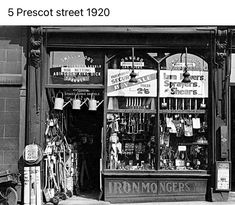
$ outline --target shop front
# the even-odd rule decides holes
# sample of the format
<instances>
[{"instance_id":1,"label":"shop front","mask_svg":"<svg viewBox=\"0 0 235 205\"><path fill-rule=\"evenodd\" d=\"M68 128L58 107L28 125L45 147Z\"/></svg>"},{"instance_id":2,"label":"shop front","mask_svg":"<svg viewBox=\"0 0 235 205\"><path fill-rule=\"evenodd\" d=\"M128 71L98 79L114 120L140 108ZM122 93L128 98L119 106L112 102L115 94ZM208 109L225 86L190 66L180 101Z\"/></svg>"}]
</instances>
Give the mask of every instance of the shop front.
<instances>
[{"instance_id":1,"label":"shop front","mask_svg":"<svg viewBox=\"0 0 235 205\"><path fill-rule=\"evenodd\" d=\"M105 158L106 164L104 172L104 196L106 200L118 202L130 201L153 201L158 200L162 201L194 199L200 198L205 200L207 183L209 177L208 166L208 84L208 65L202 58L187 52L187 47L182 49L180 54L178 50L173 51L157 49L150 50L134 49L128 54L121 52L120 57L116 55L110 62L108 68L107 91L108 102L107 111L106 154ZM134 71L136 75L136 82L130 82L130 74ZM188 79L187 73L191 73Z\"/></svg>"},{"instance_id":2,"label":"shop front","mask_svg":"<svg viewBox=\"0 0 235 205\"><path fill-rule=\"evenodd\" d=\"M39 99L41 124L38 128L43 135L39 142L45 147L46 159L43 167L44 177L43 182L46 196L48 190L53 189L54 193L63 192L67 195L92 194L105 201L116 202L128 202L206 200L226 200L229 189L226 185L230 179L224 178L219 185L216 178L218 171L217 161L228 162L228 150L224 151L219 141L222 132L226 130L226 104L220 97L221 85L223 78L219 78L221 71L215 67L219 62L214 58L216 33L214 29L178 28L139 27L65 27L55 28L43 27L42 32L42 49L39 85L41 95ZM215 114L221 111L221 117ZM223 59L222 67L227 61ZM52 173L56 178L48 176Z\"/></svg>"}]
</instances>

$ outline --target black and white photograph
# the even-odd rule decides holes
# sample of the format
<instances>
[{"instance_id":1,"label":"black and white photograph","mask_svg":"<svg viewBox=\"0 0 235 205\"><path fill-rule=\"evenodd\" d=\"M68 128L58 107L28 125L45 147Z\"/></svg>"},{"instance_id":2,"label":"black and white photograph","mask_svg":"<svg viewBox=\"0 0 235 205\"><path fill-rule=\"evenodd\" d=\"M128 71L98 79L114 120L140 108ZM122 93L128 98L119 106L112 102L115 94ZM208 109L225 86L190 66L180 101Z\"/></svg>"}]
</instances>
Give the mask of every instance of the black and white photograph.
<instances>
[{"instance_id":1,"label":"black and white photograph","mask_svg":"<svg viewBox=\"0 0 235 205\"><path fill-rule=\"evenodd\" d=\"M113 6L105 0L92 4L92 1L73 4L63 3L33 6L28 4L8 2L0 11L0 58L0 205L156 205L216 205L235 204L235 22L231 17L231 10L226 3L215 4L214 12L204 13L208 9L213 10L213 3L208 7L197 4L175 7L176 3L172 3L173 8L165 3L142 6L146 4L116 2ZM219 9L224 9L223 18L219 18ZM201 16L196 19L195 15Z\"/></svg>"}]
</instances>

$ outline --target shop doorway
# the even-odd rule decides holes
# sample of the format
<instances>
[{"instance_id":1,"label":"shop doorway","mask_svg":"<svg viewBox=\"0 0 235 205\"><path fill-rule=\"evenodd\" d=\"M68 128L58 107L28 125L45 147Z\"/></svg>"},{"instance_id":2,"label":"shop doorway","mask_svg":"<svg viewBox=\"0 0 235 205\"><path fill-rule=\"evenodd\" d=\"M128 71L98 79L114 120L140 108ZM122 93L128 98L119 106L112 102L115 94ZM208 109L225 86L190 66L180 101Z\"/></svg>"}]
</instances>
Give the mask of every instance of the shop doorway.
<instances>
[{"instance_id":1,"label":"shop doorway","mask_svg":"<svg viewBox=\"0 0 235 205\"><path fill-rule=\"evenodd\" d=\"M232 167L232 183L231 185L232 191L235 191L235 174L234 175L233 173L235 173L235 111L235 107L233 106L235 102L235 86L231 86L231 103L230 101L231 105L231 155Z\"/></svg>"},{"instance_id":2,"label":"shop doorway","mask_svg":"<svg viewBox=\"0 0 235 205\"><path fill-rule=\"evenodd\" d=\"M58 137L63 140L54 140L56 141L53 146L53 151L48 154L52 158L60 159L66 166L62 167L62 171L66 174L61 176L60 171L56 171L55 172L55 182L52 183L58 185L54 186L58 192L66 192L67 186L71 190L72 194L85 197L98 199L100 192L100 169L101 147L101 139L103 123L103 114L104 110L103 103L103 91L97 90L84 89L82 90L65 88L67 89L48 89L47 91L50 109L50 120L54 119L56 125L49 126L52 131L48 133L46 145L53 144L54 139ZM65 144L65 154L57 151L62 149L61 144ZM78 107L78 103L74 107L73 101L80 101ZM54 166L56 170L57 164L61 163L55 160ZM58 102L62 99L63 102L61 106ZM72 183L68 182L72 178ZM96 102L92 104L92 100ZM52 135L54 131L56 134Z\"/></svg>"},{"instance_id":3,"label":"shop doorway","mask_svg":"<svg viewBox=\"0 0 235 205\"><path fill-rule=\"evenodd\" d=\"M68 109L67 114L67 137L69 144L72 144L74 149L77 154L77 162L78 166L76 170L78 174L78 182L79 188L77 194L82 194L94 192L98 192L100 185L100 174L99 176L100 170L99 164L101 153L101 131L103 123L103 113L101 108L96 111L90 111L86 109L78 110Z\"/></svg>"}]
</instances>

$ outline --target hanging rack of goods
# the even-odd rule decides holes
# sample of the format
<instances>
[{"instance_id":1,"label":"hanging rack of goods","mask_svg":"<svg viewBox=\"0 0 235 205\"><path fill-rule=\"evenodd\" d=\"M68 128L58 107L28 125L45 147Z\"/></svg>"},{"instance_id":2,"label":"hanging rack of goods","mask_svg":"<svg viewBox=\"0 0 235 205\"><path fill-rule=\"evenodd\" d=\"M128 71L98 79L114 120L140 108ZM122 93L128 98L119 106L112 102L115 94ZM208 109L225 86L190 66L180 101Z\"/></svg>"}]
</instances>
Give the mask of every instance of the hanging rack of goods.
<instances>
[{"instance_id":1,"label":"hanging rack of goods","mask_svg":"<svg viewBox=\"0 0 235 205\"><path fill-rule=\"evenodd\" d=\"M65 200L73 195L73 190L75 175L76 165L74 162L73 164L75 155L74 154L72 145L68 144L66 137L63 132L63 117L60 116L50 115L47 119L45 135L46 141L46 146L44 152L44 169L45 175L43 192L44 196L44 200L47 202L51 202L54 204L58 204L60 200Z\"/></svg>"}]
</instances>

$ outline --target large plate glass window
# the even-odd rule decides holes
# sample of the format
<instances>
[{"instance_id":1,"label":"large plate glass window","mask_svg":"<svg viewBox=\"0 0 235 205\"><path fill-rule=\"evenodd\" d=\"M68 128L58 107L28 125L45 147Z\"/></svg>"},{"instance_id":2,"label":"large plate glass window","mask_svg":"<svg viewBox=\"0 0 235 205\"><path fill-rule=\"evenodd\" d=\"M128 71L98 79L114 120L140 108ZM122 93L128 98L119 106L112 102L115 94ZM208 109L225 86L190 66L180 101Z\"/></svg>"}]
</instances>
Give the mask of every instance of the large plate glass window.
<instances>
[{"instance_id":1,"label":"large plate glass window","mask_svg":"<svg viewBox=\"0 0 235 205\"><path fill-rule=\"evenodd\" d=\"M165 66L161 66L159 77L159 102L160 110L159 119L160 131L159 135L160 141L160 169L165 170L206 170L208 167L208 116L207 108L208 96L208 64L201 58L195 55L186 53L173 54L166 58ZM190 74L189 79L188 83L182 82L186 71Z\"/></svg>"},{"instance_id":2,"label":"large plate glass window","mask_svg":"<svg viewBox=\"0 0 235 205\"><path fill-rule=\"evenodd\" d=\"M156 121L156 108L157 86L157 66L156 62L148 52L141 50L130 48L131 49L118 51L113 53L108 60L107 91L108 100L107 111L107 123L106 162L106 168L113 170L155 170L157 166L157 140L156 136L157 132ZM134 82L130 82L132 72L135 72L132 76Z\"/></svg>"}]
</instances>

